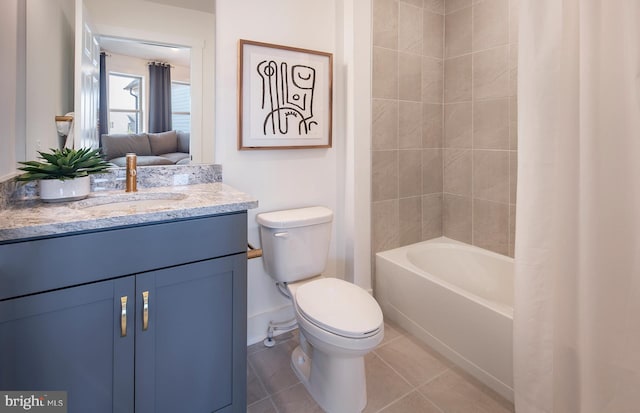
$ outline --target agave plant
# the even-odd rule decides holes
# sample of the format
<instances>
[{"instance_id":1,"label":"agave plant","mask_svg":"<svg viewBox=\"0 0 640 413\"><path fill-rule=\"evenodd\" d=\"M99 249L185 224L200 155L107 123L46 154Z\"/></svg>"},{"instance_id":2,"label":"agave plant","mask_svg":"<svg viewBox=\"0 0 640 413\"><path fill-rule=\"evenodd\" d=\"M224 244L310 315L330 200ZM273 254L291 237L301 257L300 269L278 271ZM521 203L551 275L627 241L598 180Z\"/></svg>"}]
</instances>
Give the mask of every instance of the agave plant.
<instances>
[{"instance_id":1,"label":"agave plant","mask_svg":"<svg viewBox=\"0 0 640 413\"><path fill-rule=\"evenodd\" d=\"M84 148L76 149L65 148L63 149L51 149L51 153L39 152L39 158L44 161L34 161L18 162L24 166L17 168L25 172L15 178L19 181L28 181L52 179L64 180L82 177L97 173L103 172L107 169L112 166L101 157L99 149Z\"/></svg>"}]
</instances>

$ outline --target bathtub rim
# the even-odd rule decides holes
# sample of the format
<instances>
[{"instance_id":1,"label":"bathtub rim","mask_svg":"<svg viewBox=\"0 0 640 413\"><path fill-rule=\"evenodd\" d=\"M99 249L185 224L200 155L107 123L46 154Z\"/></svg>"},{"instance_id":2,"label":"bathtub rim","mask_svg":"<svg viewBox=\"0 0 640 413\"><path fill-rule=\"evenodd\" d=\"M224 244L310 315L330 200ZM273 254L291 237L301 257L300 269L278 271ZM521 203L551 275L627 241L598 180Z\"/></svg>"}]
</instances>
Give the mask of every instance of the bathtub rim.
<instances>
[{"instance_id":1,"label":"bathtub rim","mask_svg":"<svg viewBox=\"0 0 640 413\"><path fill-rule=\"evenodd\" d=\"M391 262L399 266L404 269L426 278L430 281L455 292L476 303L492 310L512 320L514 316L514 308L507 304L489 300L467 291L430 273L411 263L407 255L409 249L416 249L425 245L436 244L450 248L460 248L473 251L481 254L490 256L503 261L514 263L514 259L507 256L443 236L376 253L376 256Z\"/></svg>"}]
</instances>

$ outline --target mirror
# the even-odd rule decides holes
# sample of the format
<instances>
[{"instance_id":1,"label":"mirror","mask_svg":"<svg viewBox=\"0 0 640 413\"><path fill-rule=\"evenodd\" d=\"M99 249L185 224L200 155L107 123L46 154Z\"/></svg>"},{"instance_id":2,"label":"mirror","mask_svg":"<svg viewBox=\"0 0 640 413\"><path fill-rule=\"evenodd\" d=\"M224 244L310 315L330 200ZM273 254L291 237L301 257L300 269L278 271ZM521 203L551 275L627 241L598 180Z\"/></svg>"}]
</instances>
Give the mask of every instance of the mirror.
<instances>
[{"instance_id":1,"label":"mirror","mask_svg":"<svg viewBox=\"0 0 640 413\"><path fill-rule=\"evenodd\" d=\"M214 136L214 91L215 29L214 0L26 0L26 22L25 129L24 136L18 138L16 144L25 148L25 159L34 159L37 149L42 150L59 145L60 139L56 132L55 116L75 111L76 136L78 125L82 123L86 113L95 113L97 109L96 97L86 98L82 94L89 81L74 80L73 66L79 67L77 54L82 50L72 51L83 41L75 27L90 27L98 42L105 41L107 53L120 54L117 50L108 50L117 41L134 45L160 45L166 51L173 49L189 52L189 67L171 61L171 66L182 66L175 74L190 82L191 96L190 115L191 119L190 148L193 163L213 162Z\"/></svg>"}]
</instances>

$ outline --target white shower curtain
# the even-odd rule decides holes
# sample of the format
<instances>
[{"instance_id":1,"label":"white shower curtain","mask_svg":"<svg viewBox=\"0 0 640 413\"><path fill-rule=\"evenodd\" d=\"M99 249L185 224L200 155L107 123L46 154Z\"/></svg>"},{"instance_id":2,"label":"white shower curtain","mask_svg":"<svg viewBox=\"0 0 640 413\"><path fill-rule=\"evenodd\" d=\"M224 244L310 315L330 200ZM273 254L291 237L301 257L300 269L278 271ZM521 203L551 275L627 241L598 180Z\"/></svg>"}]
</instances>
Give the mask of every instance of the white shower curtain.
<instances>
[{"instance_id":1,"label":"white shower curtain","mask_svg":"<svg viewBox=\"0 0 640 413\"><path fill-rule=\"evenodd\" d=\"M520 0L518 109L519 121L519 143L516 239L516 290L514 330L514 379L517 413L549 412L560 413L640 413L640 0Z\"/></svg>"}]
</instances>

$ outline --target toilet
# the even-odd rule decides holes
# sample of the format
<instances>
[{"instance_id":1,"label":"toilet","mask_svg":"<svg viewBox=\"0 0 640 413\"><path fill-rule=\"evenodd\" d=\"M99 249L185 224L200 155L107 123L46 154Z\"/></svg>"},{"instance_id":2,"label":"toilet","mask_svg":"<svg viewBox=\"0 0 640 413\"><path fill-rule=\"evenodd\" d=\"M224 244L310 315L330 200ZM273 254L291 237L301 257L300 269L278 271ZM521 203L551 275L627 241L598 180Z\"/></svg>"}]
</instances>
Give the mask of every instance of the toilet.
<instances>
[{"instance_id":1,"label":"toilet","mask_svg":"<svg viewBox=\"0 0 640 413\"><path fill-rule=\"evenodd\" d=\"M324 206L310 207L277 211L258 214L256 219L259 224L265 270L280 286L281 290L285 288L292 301L299 329L300 345L293 350L291 357L292 368L317 403L328 413L354 413L363 411L367 401L364 356L380 343L384 334L383 317L381 309L375 299L363 289L349 282L320 275L325 270L331 235L332 211Z\"/></svg>"}]
</instances>

